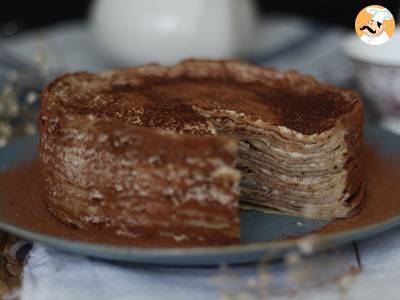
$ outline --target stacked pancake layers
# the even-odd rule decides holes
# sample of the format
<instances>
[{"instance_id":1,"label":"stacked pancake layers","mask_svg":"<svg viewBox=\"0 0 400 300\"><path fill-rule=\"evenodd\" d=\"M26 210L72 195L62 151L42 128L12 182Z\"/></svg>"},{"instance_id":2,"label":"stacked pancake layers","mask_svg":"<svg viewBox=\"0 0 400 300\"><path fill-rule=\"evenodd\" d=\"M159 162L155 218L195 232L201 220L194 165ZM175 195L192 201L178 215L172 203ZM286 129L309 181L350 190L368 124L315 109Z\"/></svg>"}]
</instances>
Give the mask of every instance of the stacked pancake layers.
<instances>
[{"instance_id":1,"label":"stacked pancake layers","mask_svg":"<svg viewBox=\"0 0 400 300\"><path fill-rule=\"evenodd\" d=\"M359 167L362 141L363 108L358 96L352 92L316 82L313 78L293 72L284 73L235 61L211 61L189 60L172 67L154 65L97 74L83 73L68 74L54 80L43 90L41 113L39 118L42 171L45 181L45 201L51 212L62 221L81 228L92 226L114 228L116 234L136 238L170 238L177 242L201 245L237 243L239 238L238 202L254 208L271 208L290 213L325 218L340 218L348 216L361 201L362 191Z\"/></svg>"}]
</instances>

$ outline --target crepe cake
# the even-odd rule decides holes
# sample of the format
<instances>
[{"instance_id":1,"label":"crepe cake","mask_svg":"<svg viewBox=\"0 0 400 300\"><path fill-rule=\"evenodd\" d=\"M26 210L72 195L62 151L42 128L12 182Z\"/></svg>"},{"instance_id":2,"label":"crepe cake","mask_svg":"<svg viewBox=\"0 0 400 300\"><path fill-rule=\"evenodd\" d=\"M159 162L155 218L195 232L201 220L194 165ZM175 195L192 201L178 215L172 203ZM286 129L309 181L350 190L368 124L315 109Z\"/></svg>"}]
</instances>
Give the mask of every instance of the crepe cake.
<instances>
[{"instance_id":1,"label":"crepe cake","mask_svg":"<svg viewBox=\"0 0 400 300\"><path fill-rule=\"evenodd\" d=\"M83 228L90 226L106 226L115 229L116 234L138 238L145 237L169 236L176 240L191 241L197 244L230 244L239 240L239 220L238 216L239 184L241 203L261 208L266 207L293 214L332 219L347 217L362 200L363 192L359 167L362 141L363 109L359 96L351 91L318 82L311 77L292 72L286 73L237 61L186 60L174 66L166 67L154 64L96 74L84 72L64 75L51 82L43 91L40 118L40 151L45 188L45 202L52 213L62 221Z\"/></svg>"}]
</instances>

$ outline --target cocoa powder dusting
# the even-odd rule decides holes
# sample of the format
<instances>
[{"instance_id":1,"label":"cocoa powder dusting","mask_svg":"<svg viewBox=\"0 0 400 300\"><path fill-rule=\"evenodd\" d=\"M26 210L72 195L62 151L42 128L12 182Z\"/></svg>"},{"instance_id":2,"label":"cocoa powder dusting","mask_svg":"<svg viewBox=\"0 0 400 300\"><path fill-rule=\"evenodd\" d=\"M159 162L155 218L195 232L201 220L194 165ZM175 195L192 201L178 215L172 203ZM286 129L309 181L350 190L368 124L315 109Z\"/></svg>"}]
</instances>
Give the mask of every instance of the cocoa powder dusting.
<instances>
[{"instance_id":1,"label":"cocoa powder dusting","mask_svg":"<svg viewBox=\"0 0 400 300\"><path fill-rule=\"evenodd\" d=\"M149 240L139 240L117 236L110 230L106 229L97 230L93 228L88 230L79 230L63 224L49 214L41 199L41 186L39 172L39 161L35 160L12 170L7 170L0 173L0 221L36 232L77 241L118 245L128 245L146 247L177 246L177 243L167 239ZM318 233L324 234L354 229L378 223L400 215L400 158L394 161L379 154L371 148L365 148L364 153L364 186L366 190L366 195L359 213L350 218L330 223L321 229ZM184 243L178 246L191 246Z\"/></svg>"},{"instance_id":2,"label":"cocoa powder dusting","mask_svg":"<svg viewBox=\"0 0 400 300\"><path fill-rule=\"evenodd\" d=\"M243 83L235 80L217 79L198 79L185 77L170 79L161 78L155 79L147 78L146 82L139 86L129 85L113 85L105 94L113 96L115 105L119 105L119 100L129 98L134 103L144 102L144 109L145 113L142 117L143 126L150 127L164 127L171 119L178 123L187 124L191 122L199 122L199 116L190 109L192 105L208 110L219 109L233 110L239 113L243 113L255 119L261 118L270 123L283 126L304 134L313 134L323 132L333 127L337 118L346 115L354 109L356 96L352 94L352 101L347 99L349 91L336 88L322 84L309 86L308 90L301 90L290 85L287 80L276 79L273 85L267 85L260 82L249 82ZM158 124L153 121L158 119Z\"/></svg>"}]
</instances>

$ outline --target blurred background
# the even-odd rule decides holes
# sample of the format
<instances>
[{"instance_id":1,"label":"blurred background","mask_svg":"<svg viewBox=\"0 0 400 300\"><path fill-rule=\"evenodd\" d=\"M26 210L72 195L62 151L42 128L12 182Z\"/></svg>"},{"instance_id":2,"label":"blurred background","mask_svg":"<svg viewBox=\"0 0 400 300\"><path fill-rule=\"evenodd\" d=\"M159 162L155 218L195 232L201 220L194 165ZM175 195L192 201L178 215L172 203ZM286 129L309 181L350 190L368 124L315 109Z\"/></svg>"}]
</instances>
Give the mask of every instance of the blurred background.
<instances>
[{"instance_id":1,"label":"blurred background","mask_svg":"<svg viewBox=\"0 0 400 300\"><path fill-rule=\"evenodd\" d=\"M82 20L87 16L92 0L68 1L32 1L15 0L11 1L7 1L7 9L2 9L0 13L0 24L11 26L7 28L2 29L17 29L21 31L50 25L59 22L71 20ZM330 1L319 1L317 6L314 1L274 1L256 0L257 4L263 14L274 12L302 16L322 21L327 23L344 26L350 29L354 27L354 19L356 15L362 8L375 3L370 1L348 1L344 0ZM387 0L376 3L385 7L395 14L399 5L398 1L390 0Z\"/></svg>"},{"instance_id":2,"label":"blurred background","mask_svg":"<svg viewBox=\"0 0 400 300\"><path fill-rule=\"evenodd\" d=\"M0 147L5 145L14 133L35 133L36 110L39 106L39 93L45 84L59 74L81 70L94 71L152 63L173 64L185 58L238 58L257 64L283 70L296 70L332 84L357 90L363 97L367 120L400 134L400 34L398 28L390 41L381 46L370 46L361 42L354 32L354 22L359 11L372 3L368 1L320 1L317 5L311 1L213 0L123 0L31 1L14 0L3 3L4 7L0 12ZM400 7L400 1L380 1L379 5L389 8L397 21Z\"/></svg>"}]
</instances>

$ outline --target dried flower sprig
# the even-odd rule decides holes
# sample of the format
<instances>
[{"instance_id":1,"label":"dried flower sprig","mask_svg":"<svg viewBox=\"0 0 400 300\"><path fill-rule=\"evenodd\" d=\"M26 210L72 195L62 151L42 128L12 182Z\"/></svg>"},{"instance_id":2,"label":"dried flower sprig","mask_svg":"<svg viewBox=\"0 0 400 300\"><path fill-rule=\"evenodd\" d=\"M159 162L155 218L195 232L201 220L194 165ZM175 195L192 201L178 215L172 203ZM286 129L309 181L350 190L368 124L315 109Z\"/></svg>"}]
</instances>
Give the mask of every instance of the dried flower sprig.
<instances>
[{"instance_id":1,"label":"dried flower sprig","mask_svg":"<svg viewBox=\"0 0 400 300\"><path fill-rule=\"evenodd\" d=\"M351 262L348 256L334 246L325 251L315 253L321 241L317 235L310 235L299 239L297 243L298 248L288 253L281 262L272 262L269 258L274 256L270 253L254 268L247 270L244 275L240 270L236 270L225 265L214 278L218 278L218 280L213 282L220 288L224 299L236 300L239 299L267 299L276 296L292 297L296 295L302 294L311 288L322 289L322 288L336 286L341 295L345 294L350 286L354 276L361 271L360 266Z\"/></svg>"}]
</instances>

